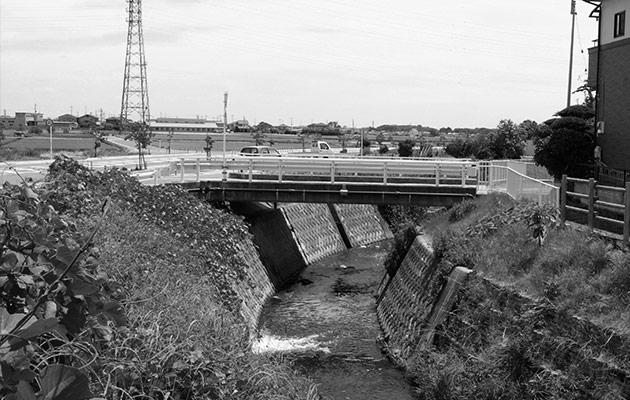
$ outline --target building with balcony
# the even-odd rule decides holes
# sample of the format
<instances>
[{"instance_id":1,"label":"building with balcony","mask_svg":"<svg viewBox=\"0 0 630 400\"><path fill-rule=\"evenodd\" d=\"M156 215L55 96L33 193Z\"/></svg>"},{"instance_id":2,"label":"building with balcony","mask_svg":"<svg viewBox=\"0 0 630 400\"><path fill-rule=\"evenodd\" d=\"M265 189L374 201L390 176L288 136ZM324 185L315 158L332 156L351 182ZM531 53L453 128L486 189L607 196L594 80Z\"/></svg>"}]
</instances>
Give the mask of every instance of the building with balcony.
<instances>
[{"instance_id":1,"label":"building with balcony","mask_svg":"<svg viewBox=\"0 0 630 400\"><path fill-rule=\"evenodd\" d=\"M621 170L630 170L630 30L626 28L626 15L630 7L630 0L583 0L595 6L590 16L599 19L599 31L597 45L589 50L589 64L588 85L596 89L596 122L597 136L596 143L599 148L601 161L609 167Z\"/></svg>"}]
</instances>

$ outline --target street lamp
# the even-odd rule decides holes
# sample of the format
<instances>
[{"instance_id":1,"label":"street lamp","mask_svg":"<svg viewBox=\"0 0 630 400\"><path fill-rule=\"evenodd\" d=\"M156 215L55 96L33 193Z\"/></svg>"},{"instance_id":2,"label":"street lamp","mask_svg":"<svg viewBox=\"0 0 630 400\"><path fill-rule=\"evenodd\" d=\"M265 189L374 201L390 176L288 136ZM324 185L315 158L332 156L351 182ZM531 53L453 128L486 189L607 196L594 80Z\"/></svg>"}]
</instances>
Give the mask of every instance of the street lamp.
<instances>
[{"instance_id":1,"label":"street lamp","mask_svg":"<svg viewBox=\"0 0 630 400\"><path fill-rule=\"evenodd\" d=\"M225 181L227 180L227 176L226 153L226 140L227 118L227 110L228 94L227 90L224 94L224 103L223 126L223 150L222 173L222 180Z\"/></svg>"},{"instance_id":2,"label":"street lamp","mask_svg":"<svg viewBox=\"0 0 630 400\"><path fill-rule=\"evenodd\" d=\"M48 125L49 133L49 138L50 156L51 161L53 158L53 141L52 137L53 129L53 123L52 119L47 119L46 122L47 127Z\"/></svg>"}]
</instances>

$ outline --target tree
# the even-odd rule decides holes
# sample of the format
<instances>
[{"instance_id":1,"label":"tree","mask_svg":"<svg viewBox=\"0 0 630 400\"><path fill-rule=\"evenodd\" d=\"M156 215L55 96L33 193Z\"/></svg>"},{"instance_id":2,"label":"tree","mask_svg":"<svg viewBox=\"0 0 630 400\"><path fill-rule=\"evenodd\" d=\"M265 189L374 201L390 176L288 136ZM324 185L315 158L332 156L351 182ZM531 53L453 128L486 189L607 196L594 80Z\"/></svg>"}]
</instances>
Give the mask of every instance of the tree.
<instances>
[{"instance_id":1,"label":"tree","mask_svg":"<svg viewBox=\"0 0 630 400\"><path fill-rule=\"evenodd\" d=\"M515 123L508 119L500 121L495 134L490 135L490 140L489 147L494 154L493 158L500 159L520 159L524 153L525 139L522 133Z\"/></svg>"},{"instance_id":2,"label":"tree","mask_svg":"<svg viewBox=\"0 0 630 400\"><path fill-rule=\"evenodd\" d=\"M415 142L414 141L410 139L403 140L405 141L399 143L398 149L398 153L400 157L411 157L413 153L413 147L415 146Z\"/></svg>"},{"instance_id":3,"label":"tree","mask_svg":"<svg viewBox=\"0 0 630 400\"><path fill-rule=\"evenodd\" d=\"M298 139L302 146L302 152L305 152L305 143L308 141L309 135L302 133L301 133L297 135Z\"/></svg>"},{"instance_id":4,"label":"tree","mask_svg":"<svg viewBox=\"0 0 630 400\"><path fill-rule=\"evenodd\" d=\"M260 146L264 144L264 139L266 136L266 134L262 132L258 131L259 132L254 132L251 134L255 141L255 145L258 146Z\"/></svg>"},{"instance_id":5,"label":"tree","mask_svg":"<svg viewBox=\"0 0 630 400\"><path fill-rule=\"evenodd\" d=\"M445 149L446 153L456 158L468 158L473 154L472 142L469 140L465 140L458 138L453 142L448 144Z\"/></svg>"},{"instance_id":6,"label":"tree","mask_svg":"<svg viewBox=\"0 0 630 400\"><path fill-rule=\"evenodd\" d=\"M97 151L99 147L101 147L102 138L101 137L97 135L96 137L95 135L94 152L94 157L97 157Z\"/></svg>"},{"instance_id":7,"label":"tree","mask_svg":"<svg viewBox=\"0 0 630 400\"><path fill-rule=\"evenodd\" d=\"M151 141L155 134L150 130L149 126L145 123L136 122L128 125L130 132L126 135L125 140L133 140L136 144L138 151L139 158L138 169L146 169L146 161L144 155L144 150L150 145Z\"/></svg>"},{"instance_id":8,"label":"tree","mask_svg":"<svg viewBox=\"0 0 630 400\"><path fill-rule=\"evenodd\" d=\"M211 151L213 147L214 142L213 138L209 135L207 134L204 140L205 140L206 146L204 147L204 151L206 151L207 159L210 160L211 156Z\"/></svg>"},{"instance_id":9,"label":"tree","mask_svg":"<svg viewBox=\"0 0 630 400\"><path fill-rule=\"evenodd\" d=\"M347 142L351 139L348 133L343 133L338 136L338 141L341 145L342 147L342 151L345 152L346 150Z\"/></svg>"},{"instance_id":10,"label":"tree","mask_svg":"<svg viewBox=\"0 0 630 400\"><path fill-rule=\"evenodd\" d=\"M574 105L566 108L556 113L556 117L545 122L544 127L539 130L538 136L535 140L535 149L534 161L538 164L544 166L554 178L559 179L565 174L578 178L585 178L589 176L593 161L595 142L593 134L593 123L594 111L586 105Z\"/></svg>"},{"instance_id":11,"label":"tree","mask_svg":"<svg viewBox=\"0 0 630 400\"><path fill-rule=\"evenodd\" d=\"M385 142L385 137L383 133L381 132L380 132L376 135L375 139L376 141L379 145L380 147L382 144L384 140Z\"/></svg>"},{"instance_id":12,"label":"tree","mask_svg":"<svg viewBox=\"0 0 630 400\"><path fill-rule=\"evenodd\" d=\"M538 135L538 133L541 128L537 122L530 120L525 120L518 125L518 129L521 133L521 136L526 140L531 140L535 139Z\"/></svg>"},{"instance_id":13,"label":"tree","mask_svg":"<svg viewBox=\"0 0 630 400\"><path fill-rule=\"evenodd\" d=\"M174 132L171 128L168 133L167 136L168 150L168 154L171 154L171 148Z\"/></svg>"}]
</instances>

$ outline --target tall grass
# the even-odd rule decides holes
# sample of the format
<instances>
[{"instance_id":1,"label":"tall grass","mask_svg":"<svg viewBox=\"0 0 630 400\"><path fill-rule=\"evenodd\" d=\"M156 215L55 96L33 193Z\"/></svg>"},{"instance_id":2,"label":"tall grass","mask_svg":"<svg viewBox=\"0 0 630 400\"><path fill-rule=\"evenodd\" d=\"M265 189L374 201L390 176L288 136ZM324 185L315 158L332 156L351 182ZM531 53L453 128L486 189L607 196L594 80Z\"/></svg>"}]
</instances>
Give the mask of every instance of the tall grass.
<instances>
[{"instance_id":1,"label":"tall grass","mask_svg":"<svg viewBox=\"0 0 630 400\"><path fill-rule=\"evenodd\" d=\"M112 214L97 238L101 252L101 262L112 279L121 286L112 288L123 302L129 321L128 328L115 332L111 344L101 350L101 371L108 376L95 391L110 399L130 399L145 396L153 398L170 398L176 394L182 398L259 399L314 399L317 392L312 383L292 370L290 360L252 354L249 349L249 333L241 318L223 307L217 287L202 274L206 260L200 259L178 238L148 223L139 220L133 215L115 206Z\"/></svg>"},{"instance_id":2,"label":"tall grass","mask_svg":"<svg viewBox=\"0 0 630 400\"><path fill-rule=\"evenodd\" d=\"M557 226L551 218L553 210L495 195L463 203L432 217L423 228L433 236L435 254L439 261L471 268L476 272L459 294L459 300L449 319L437 329L434 346L421 349L409 362L409 374L416 384L419 398L428 400L469 398L492 399L630 399L630 386L623 383L623 377L628 375L630 338L630 253L621 251L600 238L587 233Z\"/></svg>"},{"instance_id":3,"label":"tall grass","mask_svg":"<svg viewBox=\"0 0 630 400\"><path fill-rule=\"evenodd\" d=\"M610 246L602 239L581 231L560 228L551 223L542 246L535 240L528 213L537 212L536 206L525 203L518 203L499 197L489 197L475 200L475 206L462 205L467 211L464 216L457 207L429 222L427 229L437 236L434 240L437 255L454 264L469 267L489 278L510 286L529 296L550 301L560 308L630 334L630 310L628 306L630 295L630 256ZM491 225L491 229L478 229L485 224Z\"/></svg>"}]
</instances>

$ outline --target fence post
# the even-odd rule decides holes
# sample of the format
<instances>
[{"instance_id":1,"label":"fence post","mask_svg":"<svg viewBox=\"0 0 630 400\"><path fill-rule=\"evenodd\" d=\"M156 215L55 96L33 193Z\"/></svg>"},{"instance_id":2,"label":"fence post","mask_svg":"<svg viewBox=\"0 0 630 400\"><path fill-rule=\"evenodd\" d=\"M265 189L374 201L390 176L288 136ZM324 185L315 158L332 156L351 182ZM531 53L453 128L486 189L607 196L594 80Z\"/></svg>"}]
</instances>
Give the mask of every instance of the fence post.
<instances>
[{"instance_id":1,"label":"fence post","mask_svg":"<svg viewBox=\"0 0 630 400\"><path fill-rule=\"evenodd\" d=\"M180 165L181 169L180 174L180 182L184 182L184 158L181 158L180 161Z\"/></svg>"},{"instance_id":2,"label":"fence post","mask_svg":"<svg viewBox=\"0 0 630 400\"><path fill-rule=\"evenodd\" d=\"M567 193L568 185L567 175L565 174L563 175L562 175L560 195L560 213L561 223L564 225L566 218Z\"/></svg>"},{"instance_id":3,"label":"fence post","mask_svg":"<svg viewBox=\"0 0 630 400\"><path fill-rule=\"evenodd\" d=\"M594 178L589 178L588 211L588 227L591 231L594 227L595 216L594 214L595 192L595 182Z\"/></svg>"},{"instance_id":4,"label":"fence post","mask_svg":"<svg viewBox=\"0 0 630 400\"><path fill-rule=\"evenodd\" d=\"M195 163L196 165L196 181L198 182L200 181L200 177L201 169L200 162L199 158L197 158Z\"/></svg>"},{"instance_id":5,"label":"fence post","mask_svg":"<svg viewBox=\"0 0 630 400\"><path fill-rule=\"evenodd\" d=\"M624 201L625 205L624 210L624 219L623 240L623 245L628 246L630 239L630 182L626 182L625 186Z\"/></svg>"}]
</instances>

